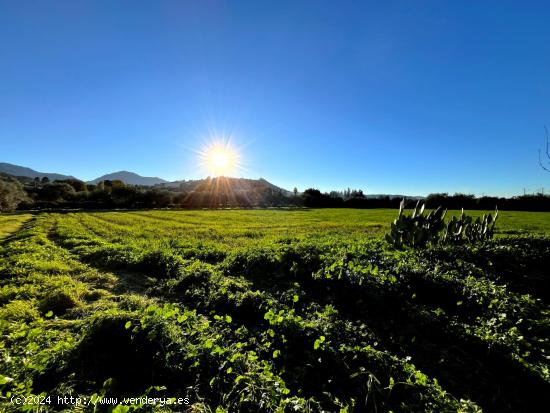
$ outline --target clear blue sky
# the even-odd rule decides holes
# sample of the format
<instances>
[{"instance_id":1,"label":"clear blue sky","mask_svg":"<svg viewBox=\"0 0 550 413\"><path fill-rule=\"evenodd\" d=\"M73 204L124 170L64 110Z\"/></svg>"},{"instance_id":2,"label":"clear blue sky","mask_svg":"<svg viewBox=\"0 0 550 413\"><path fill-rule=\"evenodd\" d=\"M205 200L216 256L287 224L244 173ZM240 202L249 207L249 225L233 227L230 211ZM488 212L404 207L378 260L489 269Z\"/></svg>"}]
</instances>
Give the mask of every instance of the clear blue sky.
<instances>
[{"instance_id":1,"label":"clear blue sky","mask_svg":"<svg viewBox=\"0 0 550 413\"><path fill-rule=\"evenodd\" d=\"M544 146L544 124L550 124L550 3L508 1L420 1L416 2L320 1L8 1L0 0L0 160L44 171L71 174L86 180L121 169L167 179L200 178L196 153L214 133L231 135L235 146L241 148L246 177L263 177L288 189L314 187L324 190L358 187L372 193L426 194L437 191L508 195L543 187L550 189L550 175L538 166L538 148Z\"/></svg>"}]
</instances>

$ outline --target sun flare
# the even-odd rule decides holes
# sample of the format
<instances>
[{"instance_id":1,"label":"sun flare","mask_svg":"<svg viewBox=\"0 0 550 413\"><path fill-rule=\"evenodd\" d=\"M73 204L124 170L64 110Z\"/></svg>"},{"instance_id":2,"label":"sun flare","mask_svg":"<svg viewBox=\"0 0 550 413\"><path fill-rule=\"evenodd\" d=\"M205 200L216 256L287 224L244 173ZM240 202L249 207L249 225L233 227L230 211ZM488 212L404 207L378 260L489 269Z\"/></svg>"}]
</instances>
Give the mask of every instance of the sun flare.
<instances>
[{"instance_id":1,"label":"sun flare","mask_svg":"<svg viewBox=\"0 0 550 413\"><path fill-rule=\"evenodd\" d=\"M227 176L235 172L239 167L239 154L227 143L216 143L212 144L204 150L200 152L201 163L208 171L211 175L218 176Z\"/></svg>"}]
</instances>

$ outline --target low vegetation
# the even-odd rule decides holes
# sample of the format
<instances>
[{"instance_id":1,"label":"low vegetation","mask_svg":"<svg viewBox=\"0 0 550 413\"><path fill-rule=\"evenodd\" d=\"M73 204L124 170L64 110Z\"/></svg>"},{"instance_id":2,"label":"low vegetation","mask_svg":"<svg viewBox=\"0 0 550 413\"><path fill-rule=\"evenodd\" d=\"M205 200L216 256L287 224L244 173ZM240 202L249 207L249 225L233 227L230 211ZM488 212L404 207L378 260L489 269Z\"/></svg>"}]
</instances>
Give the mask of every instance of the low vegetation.
<instances>
[{"instance_id":1,"label":"low vegetation","mask_svg":"<svg viewBox=\"0 0 550 413\"><path fill-rule=\"evenodd\" d=\"M129 405L102 404L111 397L138 396L188 398L189 406L156 406L157 411L234 412L292 411L333 412L391 411L396 412L442 411L499 412L536 411L550 402L550 283L547 270L550 266L550 221L546 214L500 212L495 238L474 243L432 244L428 248L395 250L383 239L396 210L232 211L156 211L45 213L33 215L0 215L0 226L13 221L0 244L0 410L16 412L23 408L10 403L10 397L34 395L95 396L94 402L86 408L58 404L44 405L42 411L129 411Z\"/></svg>"}]
</instances>

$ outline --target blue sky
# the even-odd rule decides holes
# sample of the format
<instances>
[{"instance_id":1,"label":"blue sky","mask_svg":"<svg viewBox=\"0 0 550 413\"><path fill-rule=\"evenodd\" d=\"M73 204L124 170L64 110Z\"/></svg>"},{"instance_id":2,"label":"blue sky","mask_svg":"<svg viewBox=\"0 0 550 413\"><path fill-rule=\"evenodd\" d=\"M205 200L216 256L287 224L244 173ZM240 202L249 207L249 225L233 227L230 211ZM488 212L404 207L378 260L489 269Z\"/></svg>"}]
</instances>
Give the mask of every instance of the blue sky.
<instances>
[{"instance_id":1,"label":"blue sky","mask_svg":"<svg viewBox=\"0 0 550 413\"><path fill-rule=\"evenodd\" d=\"M112 171L126 170L167 179L187 179L205 176L195 153L214 137L230 136L234 146L240 149L244 169L238 175L254 178L263 177L287 189L314 187L324 190L358 187L370 193L424 194L438 192L509 195L550 187L550 175L538 166L538 148L545 146L544 125L550 123L550 2L466 1L371 2L275 1L10 1L0 0L0 160L44 171L71 174L87 180Z\"/></svg>"}]
</instances>

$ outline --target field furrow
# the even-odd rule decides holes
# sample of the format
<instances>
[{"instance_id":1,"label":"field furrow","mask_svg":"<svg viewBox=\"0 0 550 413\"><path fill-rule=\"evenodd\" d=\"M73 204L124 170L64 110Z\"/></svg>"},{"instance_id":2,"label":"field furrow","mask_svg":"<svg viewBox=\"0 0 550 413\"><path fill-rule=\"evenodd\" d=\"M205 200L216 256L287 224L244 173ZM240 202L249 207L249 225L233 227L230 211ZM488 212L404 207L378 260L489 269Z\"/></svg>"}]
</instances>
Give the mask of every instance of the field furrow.
<instances>
[{"instance_id":1,"label":"field furrow","mask_svg":"<svg viewBox=\"0 0 550 413\"><path fill-rule=\"evenodd\" d=\"M0 218L0 239L4 238L14 233L19 230L22 226L32 218L32 214L10 214L6 215L1 213Z\"/></svg>"}]
</instances>

